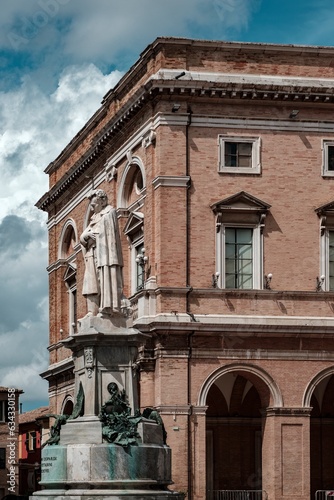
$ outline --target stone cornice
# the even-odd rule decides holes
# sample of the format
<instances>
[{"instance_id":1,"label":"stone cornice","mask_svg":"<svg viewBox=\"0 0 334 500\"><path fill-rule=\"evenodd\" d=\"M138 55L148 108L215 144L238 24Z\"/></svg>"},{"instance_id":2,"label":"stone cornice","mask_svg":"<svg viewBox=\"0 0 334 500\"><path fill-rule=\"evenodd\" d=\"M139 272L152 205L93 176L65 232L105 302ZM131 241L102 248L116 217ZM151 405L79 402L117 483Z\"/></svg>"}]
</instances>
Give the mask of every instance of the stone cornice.
<instances>
[{"instance_id":1,"label":"stone cornice","mask_svg":"<svg viewBox=\"0 0 334 500\"><path fill-rule=\"evenodd\" d=\"M205 335L217 335L217 333L223 335L235 334L241 338L256 335L284 336L305 335L316 338L320 334L330 337L334 336L334 317L317 317L297 316L235 315L211 314L201 315L199 314L191 315L184 313L173 312L171 313L159 314L155 316L142 316L139 320L135 321L134 326L144 333L150 333L162 331L175 332L186 331L207 333Z\"/></svg>"},{"instance_id":2,"label":"stone cornice","mask_svg":"<svg viewBox=\"0 0 334 500\"><path fill-rule=\"evenodd\" d=\"M176 80L172 70L165 76L162 70L151 76L143 86L131 97L130 101L113 116L102 132L97 134L91 147L66 173L36 204L39 209L47 211L68 189L73 182L77 180L93 165L113 139L147 102L162 96L177 98L192 97L209 99L213 98L223 100L229 99L233 101L240 100L282 102L295 106L300 102L307 103L334 103L334 79L304 79L281 77L264 77L267 83L263 83L261 78L250 75L225 75L225 81L221 74L198 72L193 75L190 71L186 80ZM68 157L69 153L64 151L55 161L52 168L56 168ZM85 128L78 139L83 139L86 134ZM46 170L51 173L51 167Z\"/></svg>"},{"instance_id":3,"label":"stone cornice","mask_svg":"<svg viewBox=\"0 0 334 500\"><path fill-rule=\"evenodd\" d=\"M172 89L182 95L192 94L201 97L206 96L227 98L225 97L248 99L264 99L287 100L290 96L294 101L298 100L297 95L304 96L308 96L307 101L319 94L323 96L328 93L328 97L333 98L334 78L322 78L276 75L237 73L206 72L184 71L184 75L180 79L176 79L181 70L172 70L162 68L155 74L150 77L146 86L150 85L154 88L159 87L160 94L167 90ZM269 92L269 95L263 95L263 92ZM241 92L240 96L237 92Z\"/></svg>"},{"instance_id":4,"label":"stone cornice","mask_svg":"<svg viewBox=\"0 0 334 500\"><path fill-rule=\"evenodd\" d=\"M40 374L40 376L44 379L48 380L54 377L64 373L67 372L73 373L74 365L73 359L72 358L68 358L60 362L50 365L48 369Z\"/></svg>"},{"instance_id":5,"label":"stone cornice","mask_svg":"<svg viewBox=\"0 0 334 500\"><path fill-rule=\"evenodd\" d=\"M144 57L152 51L156 50L162 45L179 45L190 46L198 48L215 48L227 51L229 50L239 52L243 51L252 53L257 52L270 55L273 52L277 53L282 52L282 53L287 52L296 55L317 55L326 54L334 56L334 46L322 46L290 44L258 43L260 42L242 42L213 40L193 39L174 37L158 37L141 53L141 57Z\"/></svg>"}]
</instances>

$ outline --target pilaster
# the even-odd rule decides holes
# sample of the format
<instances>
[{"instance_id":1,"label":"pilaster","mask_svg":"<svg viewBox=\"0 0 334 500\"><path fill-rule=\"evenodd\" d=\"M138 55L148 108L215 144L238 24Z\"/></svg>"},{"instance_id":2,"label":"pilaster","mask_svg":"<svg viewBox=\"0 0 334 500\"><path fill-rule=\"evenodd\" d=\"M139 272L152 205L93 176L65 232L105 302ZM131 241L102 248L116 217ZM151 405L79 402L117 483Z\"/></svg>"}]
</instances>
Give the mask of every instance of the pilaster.
<instances>
[{"instance_id":1,"label":"pilaster","mask_svg":"<svg viewBox=\"0 0 334 500\"><path fill-rule=\"evenodd\" d=\"M262 475L262 489L266 491L270 500L309 500L310 496L310 418L311 408L307 407L273 408L266 408L263 417Z\"/></svg>"}]
</instances>

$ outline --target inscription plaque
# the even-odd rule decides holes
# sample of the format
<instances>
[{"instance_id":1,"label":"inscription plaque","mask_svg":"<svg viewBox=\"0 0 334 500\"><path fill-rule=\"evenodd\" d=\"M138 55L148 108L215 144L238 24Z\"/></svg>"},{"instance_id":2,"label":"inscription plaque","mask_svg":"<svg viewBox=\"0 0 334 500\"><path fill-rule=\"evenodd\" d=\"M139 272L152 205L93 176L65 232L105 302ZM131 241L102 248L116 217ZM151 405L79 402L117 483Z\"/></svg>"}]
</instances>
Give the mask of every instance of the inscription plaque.
<instances>
[{"instance_id":1,"label":"inscription plaque","mask_svg":"<svg viewBox=\"0 0 334 500\"><path fill-rule=\"evenodd\" d=\"M55 483L66 480L66 448L58 445L59 446L49 446L44 448L42 452L41 465L41 484L51 483Z\"/></svg>"}]
</instances>

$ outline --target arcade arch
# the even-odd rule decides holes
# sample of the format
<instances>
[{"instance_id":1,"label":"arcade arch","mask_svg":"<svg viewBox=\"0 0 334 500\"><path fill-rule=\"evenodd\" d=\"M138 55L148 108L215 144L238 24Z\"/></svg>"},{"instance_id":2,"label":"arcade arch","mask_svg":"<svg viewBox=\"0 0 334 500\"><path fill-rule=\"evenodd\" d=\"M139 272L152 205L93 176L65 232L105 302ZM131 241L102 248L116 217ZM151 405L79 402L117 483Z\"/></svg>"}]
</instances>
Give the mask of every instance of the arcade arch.
<instances>
[{"instance_id":1,"label":"arcade arch","mask_svg":"<svg viewBox=\"0 0 334 500\"><path fill-rule=\"evenodd\" d=\"M259 367L236 363L220 368L212 373L203 384L199 398L199 406L207 406L206 417L206 469L208 498L212 490L262 490L262 440L265 420L263 411L269 407L283 407L283 401L282 395L278 386L271 376Z\"/></svg>"},{"instance_id":2,"label":"arcade arch","mask_svg":"<svg viewBox=\"0 0 334 500\"><path fill-rule=\"evenodd\" d=\"M310 418L310 460L311 494L314 495L317 490L326 490L333 489L334 484L333 481L334 459L333 449L334 435L334 365L318 373L310 382L305 391L303 399L303 406L312 408Z\"/></svg>"}]
</instances>

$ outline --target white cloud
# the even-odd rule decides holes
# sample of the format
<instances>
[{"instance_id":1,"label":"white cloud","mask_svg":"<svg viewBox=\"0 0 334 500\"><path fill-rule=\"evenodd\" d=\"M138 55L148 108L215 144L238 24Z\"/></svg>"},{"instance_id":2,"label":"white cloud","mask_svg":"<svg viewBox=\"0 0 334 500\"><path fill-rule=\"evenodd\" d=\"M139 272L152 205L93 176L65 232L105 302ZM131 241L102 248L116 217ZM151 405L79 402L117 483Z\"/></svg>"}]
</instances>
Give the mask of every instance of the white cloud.
<instances>
[{"instance_id":1,"label":"white cloud","mask_svg":"<svg viewBox=\"0 0 334 500\"><path fill-rule=\"evenodd\" d=\"M158 36L191 36L194 25L198 33L208 30L220 38L226 37L229 29L233 28L237 30L246 25L254 7L259 4L259 0L184 0L168 0L157 0L153 2L149 0L127 0L127 2L111 2L107 0L100 0L96 3L89 0L81 0L81 9L74 18L71 29L65 38L64 50L69 54L77 58L94 57L106 61L127 51L133 53L133 48L138 46L142 50Z\"/></svg>"},{"instance_id":2,"label":"white cloud","mask_svg":"<svg viewBox=\"0 0 334 500\"><path fill-rule=\"evenodd\" d=\"M220 37L226 37L228 30L232 28L237 30L246 25L254 7L261 0L181 0L140 0L128 0L124 2L113 2L107 0L42 0L23 2L19 0L13 0L3 6L0 24L0 46L19 52L24 51L29 52L29 57L34 57L35 52L48 50L46 64L55 62L59 63L59 53L69 61L86 61L94 58L108 64L115 62L115 57L131 56L136 57L141 50L158 36L191 36L193 27L199 32L208 30ZM117 60L119 68L122 61ZM50 47L59 49L50 51Z\"/></svg>"},{"instance_id":3,"label":"white cloud","mask_svg":"<svg viewBox=\"0 0 334 500\"><path fill-rule=\"evenodd\" d=\"M117 70L105 76L94 64L68 67L60 77L58 87L52 95L48 96L30 79L26 78L19 89L11 92L0 92L0 161L2 177L2 182L0 186L0 220L6 215L12 213L20 215L20 207L26 202L24 211L26 216L33 219L38 218L34 204L47 189L48 183L47 177L44 173L44 168L55 158L89 118L98 108L104 94L117 83L121 75ZM31 207L29 212L27 203Z\"/></svg>"},{"instance_id":4,"label":"white cloud","mask_svg":"<svg viewBox=\"0 0 334 500\"><path fill-rule=\"evenodd\" d=\"M44 169L60 152L98 108L104 94L117 83L121 75L117 70L105 76L94 64L68 67L60 76L58 86L53 94L47 95L28 77L16 91L0 93L0 160L2 181L0 185L0 309L0 375L1 385L21 388L25 391L24 400L47 399L47 384L38 375L48 366L48 346L47 289L47 240L45 215L33 206L48 188L48 179Z\"/></svg>"},{"instance_id":5,"label":"white cloud","mask_svg":"<svg viewBox=\"0 0 334 500\"><path fill-rule=\"evenodd\" d=\"M19 365L13 365L4 369L0 369L0 375L2 386L7 387L15 387L24 391L24 397L25 401L37 401L44 400L47 404L48 394L48 383L37 375L47 369L48 363L47 356L35 354L32 360L27 353L25 361Z\"/></svg>"}]
</instances>

